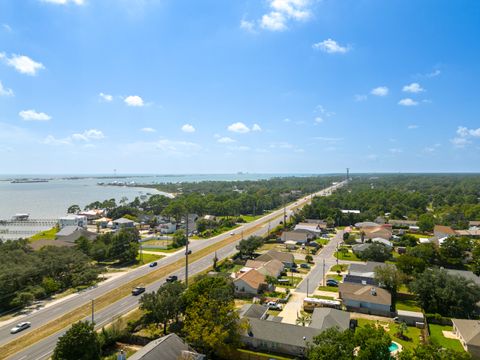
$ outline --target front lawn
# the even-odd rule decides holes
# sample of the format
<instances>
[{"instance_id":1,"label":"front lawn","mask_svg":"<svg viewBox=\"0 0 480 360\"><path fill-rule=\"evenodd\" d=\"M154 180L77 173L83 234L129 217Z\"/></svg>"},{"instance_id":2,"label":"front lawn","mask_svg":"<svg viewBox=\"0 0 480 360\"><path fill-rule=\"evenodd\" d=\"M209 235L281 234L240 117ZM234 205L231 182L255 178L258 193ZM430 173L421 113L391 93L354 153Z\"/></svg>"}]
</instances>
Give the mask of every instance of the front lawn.
<instances>
[{"instance_id":1,"label":"front lawn","mask_svg":"<svg viewBox=\"0 0 480 360\"><path fill-rule=\"evenodd\" d=\"M407 339L402 339L396 336L397 330L398 325L392 322L386 322L364 319L359 317L358 322L358 326L364 326L368 324L379 325L384 327L384 328L390 336L392 340L402 345L406 349L412 349L418 346L420 342L421 329L412 326L408 326L408 328L404 335Z\"/></svg>"},{"instance_id":2,"label":"front lawn","mask_svg":"<svg viewBox=\"0 0 480 360\"><path fill-rule=\"evenodd\" d=\"M332 272L338 272L336 271L344 272L348 270L349 266L349 264L339 264L331 267L329 271Z\"/></svg>"},{"instance_id":3,"label":"front lawn","mask_svg":"<svg viewBox=\"0 0 480 360\"><path fill-rule=\"evenodd\" d=\"M319 286L317 289L321 291L337 292L338 294L339 290L338 287L326 286Z\"/></svg>"},{"instance_id":4,"label":"front lawn","mask_svg":"<svg viewBox=\"0 0 480 360\"><path fill-rule=\"evenodd\" d=\"M59 231L57 227L56 226L48 230L40 232L36 234L29 238L29 242L33 242L44 239L45 240L55 240L57 232Z\"/></svg>"},{"instance_id":5,"label":"front lawn","mask_svg":"<svg viewBox=\"0 0 480 360\"><path fill-rule=\"evenodd\" d=\"M302 277L290 276L283 276L279 278L282 280L288 280L288 284L287 282L283 283L277 283L276 285L277 287L288 288L295 288L303 279ZM292 283L293 280L293 285Z\"/></svg>"},{"instance_id":6,"label":"front lawn","mask_svg":"<svg viewBox=\"0 0 480 360\"><path fill-rule=\"evenodd\" d=\"M339 260L354 261L362 261L361 259L357 257L358 256L351 251L347 251L349 252L335 252L335 257L339 259Z\"/></svg>"},{"instance_id":7,"label":"front lawn","mask_svg":"<svg viewBox=\"0 0 480 360\"><path fill-rule=\"evenodd\" d=\"M155 261L156 261L166 256L162 255L150 254L143 253L142 255L143 259L143 263L142 263L140 258L140 254L137 254L137 259L136 257L137 262L137 266L149 263Z\"/></svg>"},{"instance_id":8,"label":"front lawn","mask_svg":"<svg viewBox=\"0 0 480 360\"><path fill-rule=\"evenodd\" d=\"M399 299L396 303L396 309L399 310L412 311L421 312L422 310L418 305L416 301L415 300Z\"/></svg>"},{"instance_id":9,"label":"front lawn","mask_svg":"<svg viewBox=\"0 0 480 360\"><path fill-rule=\"evenodd\" d=\"M434 324L429 324L430 336L430 340L434 343L445 348L446 348L458 351L463 352L464 350L459 340L455 339L451 339L444 337L442 331L452 331L453 327L451 326L446 326Z\"/></svg>"}]
</instances>

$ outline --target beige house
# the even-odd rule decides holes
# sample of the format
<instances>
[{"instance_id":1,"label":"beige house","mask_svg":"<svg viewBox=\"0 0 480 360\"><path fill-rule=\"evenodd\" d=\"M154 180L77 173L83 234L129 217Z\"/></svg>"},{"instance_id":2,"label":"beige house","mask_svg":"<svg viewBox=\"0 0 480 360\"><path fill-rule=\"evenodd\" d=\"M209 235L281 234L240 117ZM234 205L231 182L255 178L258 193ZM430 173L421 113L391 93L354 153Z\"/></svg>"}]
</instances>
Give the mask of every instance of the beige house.
<instances>
[{"instance_id":1,"label":"beige house","mask_svg":"<svg viewBox=\"0 0 480 360\"><path fill-rule=\"evenodd\" d=\"M391 308L392 304L391 295L387 290L371 285L366 285L354 283L344 283L339 284L339 298L341 298L348 311L352 311L383 316L392 316Z\"/></svg>"},{"instance_id":2,"label":"beige house","mask_svg":"<svg viewBox=\"0 0 480 360\"><path fill-rule=\"evenodd\" d=\"M264 290L268 288L266 281L266 276L259 271L255 269L251 269L246 272L242 273L236 278L233 281L235 289L235 293L238 295L256 295L260 293Z\"/></svg>"},{"instance_id":3,"label":"beige house","mask_svg":"<svg viewBox=\"0 0 480 360\"><path fill-rule=\"evenodd\" d=\"M294 255L291 253L281 252L274 250L270 250L265 253L259 256L254 260L259 261L267 262L273 260L277 260L281 261L284 265L286 267L293 267L295 260Z\"/></svg>"},{"instance_id":4,"label":"beige house","mask_svg":"<svg viewBox=\"0 0 480 360\"><path fill-rule=\"evenodd\" d=\"M471 354L475 358L480 358L480 320L452 319L453 327L453 332L459 339L461 343L465 350Z\"/></svg>"}]
</instances>

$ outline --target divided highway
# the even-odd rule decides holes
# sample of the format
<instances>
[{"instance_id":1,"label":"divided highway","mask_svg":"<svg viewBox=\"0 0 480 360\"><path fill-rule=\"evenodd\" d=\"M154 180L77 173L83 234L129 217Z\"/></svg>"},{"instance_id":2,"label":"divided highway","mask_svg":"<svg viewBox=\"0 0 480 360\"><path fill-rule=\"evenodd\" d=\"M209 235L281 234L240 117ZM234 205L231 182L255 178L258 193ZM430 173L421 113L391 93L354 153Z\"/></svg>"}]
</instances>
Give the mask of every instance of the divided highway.
<instances>
[{"instance_id":1,"label":"divided highway","mask_svg":"<svg viewBox=\"0 0 480 360\"><path fill-rule=\"evenodd\" d=\"M16 320L16 322L27 321L32 322L32 327L26 331L15 335L10 335L10 328L15 324L11 323L0 327L0 359L25 360L33 359L37 360L48 359L51 355L58 339L68 328L67 327L8 357L4 351L6 345L17 339L21 341L21 337L28 337L28 333L33 333L41 327L50 323L54 324L56 319L90 303L92 299L96 299L132 281L150 273L159 270L184 258L183 250L157 261L159 266L151 269L148 264L131 271L124 275L112 280L100 284L96 287L83 292ZM245 224L235 229L233 235L226 233L207 240L191 241L189 248L193 254L214 244L223 242L227 243L216 251L218 259L223 259L233 254L236 246L241 239L241 232L246 236L257 235L262 236L267 234L269 228L274 229L283 219L284 209L282 208L250 223ZM137 308L139 297L126 296L95 313L95 322L97 327L101 327L111 322L115 318ZM339 187L343 186L344 182L337 184L301 199L294 203L286 206L287 217L291 215L292 211L300 208L310 201L312 196L326 196ZM189 278L205 270L211 266L214 255L214 251L189 264ZM147 291L153 291L159 288L165 281L165 276L146 286ZM184 266L171 273L183 280L185 275Z\"/></svg>"}]
</instances>

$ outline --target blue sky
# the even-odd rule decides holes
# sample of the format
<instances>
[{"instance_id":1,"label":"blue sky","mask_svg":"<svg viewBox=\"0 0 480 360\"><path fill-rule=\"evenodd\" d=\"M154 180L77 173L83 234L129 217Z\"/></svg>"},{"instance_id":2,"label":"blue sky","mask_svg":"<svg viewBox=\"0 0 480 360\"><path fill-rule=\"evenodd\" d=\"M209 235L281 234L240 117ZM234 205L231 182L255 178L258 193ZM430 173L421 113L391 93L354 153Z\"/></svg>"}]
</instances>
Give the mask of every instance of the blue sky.
<instances>
[{"instance_id":1,"label":"blue sky","mask_svg":"<svg viewBox=\"0 0 480 360\"><path fill-rule=\"evenodd\" d=\"M238 172L311 173L341 172L348 166L355 172L480 171L480 2L475 0L388 0L48 0L3 0L0 4L0 173L110 173L115 169L120 173L223 173Z\"/></svg>"}]
</instances>

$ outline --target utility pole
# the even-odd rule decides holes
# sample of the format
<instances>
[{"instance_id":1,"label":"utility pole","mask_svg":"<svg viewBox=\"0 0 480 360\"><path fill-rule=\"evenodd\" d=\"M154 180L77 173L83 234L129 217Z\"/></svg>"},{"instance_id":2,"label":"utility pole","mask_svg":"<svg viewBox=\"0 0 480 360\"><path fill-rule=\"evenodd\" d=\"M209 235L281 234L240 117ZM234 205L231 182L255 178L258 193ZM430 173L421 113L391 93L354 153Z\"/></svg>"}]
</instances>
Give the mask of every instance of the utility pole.
<instances>
[{"instance_id":1,"label":"utility pole","mask_svg":"<svg viewBox=\"0 0 480 360\"><path fill-rule=\"evenodd\" d=\"M326 285L325 280L325 259L323 259L323 269L322 276L323 286L325 286Z\"/></svg>"},{"instance_id":2,"label":"utility pole","mask_svg":"<svg viewBox=\"0 0 480 360\"><path fill-rule=\"evenodd\" d=\"M307 278L307 296L308 298L309 290L309 278Z\"/></svg>"},{"instance_id":3,"label":"utility pole","mask_svg":"<svg viewBox=\"0 0 480 360\"><path fill-rule=\"evenodd\" d=\"M94 323L94 299L92 299L91 302L91 322L93 326Z\"/></svg>"},{"instance_id":4,"label":"utility pole","mask_svg":"<svg viewBox=\"0 0 480 360\"><path fill-rule=\"evenodd\" d=\"M189 244L188 228L189 220L189 215L187 210L186 219L186 229L185 233L186 239L185 260L185 284L187 288L188 286L188 268Z\"/></svg>"},{"instance_id":5,"label":"utility pole","mask_svg":"<svg viewBox=\"0 0 480 360\"><path fill-rule=\"evenodd\" d=\"M347 172L346 176L347 174L346 180L348 185L349 177L349 170L351 169L347 168L346 167Z\"/></svg>"},{"instance_id":6,"label":"utility pole","mask_svg":"<svg viewBox=\"0 0 480 360\"><path fill-rule=\"evenodd\" d=\"M144 262L143 261L143 253L142 248L143 250L142 244L139 240L140 245L139 249L140 261L143 265Z\"/></svg>"},{"instance_id":7,"label":"utility pole","mask_svg":"<svg viewBox=\"0 0 480 360\"><path fill-rule=\"evenodd\" d=\"M284 230L286 230L286 222L287 218L286 211L286 204L284 199Z\"/></svg>"}]
</instances>

